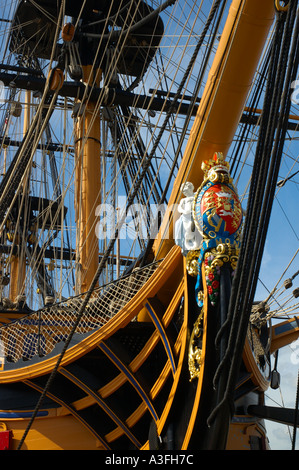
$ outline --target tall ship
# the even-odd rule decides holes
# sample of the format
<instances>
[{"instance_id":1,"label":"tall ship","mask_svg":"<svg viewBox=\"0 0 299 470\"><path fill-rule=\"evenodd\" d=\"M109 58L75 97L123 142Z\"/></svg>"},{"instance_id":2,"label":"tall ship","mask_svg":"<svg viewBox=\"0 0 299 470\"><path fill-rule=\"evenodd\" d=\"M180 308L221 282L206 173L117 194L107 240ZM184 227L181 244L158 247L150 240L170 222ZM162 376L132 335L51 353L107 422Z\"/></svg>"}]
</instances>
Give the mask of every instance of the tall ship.
<instances>
[{"instance_id":1,"label":"tall ship","mask_svg":"<svg viewBox=\"0 0 299 470\"><path fill-rule=\"evenodd\" d=\"M299 352L298 222L299 10L298 0L191 0L9 0L1 5L0 126L0 450L74 450L134 451L270 450L268 422L285 423L291 432L290 448L295 449L298 423L299 380L289 382L294 404L274 405L265 398L270 390L278 394L281 384L279 352L289 344L289 365L298 374Z\"/></svg>"}]
</instances>

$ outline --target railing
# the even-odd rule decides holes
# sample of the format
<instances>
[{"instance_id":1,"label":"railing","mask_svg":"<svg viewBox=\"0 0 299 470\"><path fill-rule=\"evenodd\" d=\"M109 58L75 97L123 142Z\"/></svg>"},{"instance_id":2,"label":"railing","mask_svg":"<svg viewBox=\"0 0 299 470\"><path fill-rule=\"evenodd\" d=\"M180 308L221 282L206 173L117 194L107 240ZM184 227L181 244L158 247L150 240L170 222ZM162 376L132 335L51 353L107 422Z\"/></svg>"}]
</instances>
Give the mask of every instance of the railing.
<instances>
[{"instance_id":1,"label":"railing","mask_svg":"<svg viewBox=\"0 0 299 470\"><path fill-rule=\"evenodd\" d=\"M2 354L7 361L16 362L21 359L28 360L35 356L44 356L49 354L59 342L66 340L72 329L84 300L83 294L59 303L54 304L1 327L0 332L0 340L3 349ZM137 268L130 274L99 288L95 289L92 296L87 305L75 332L79 334L85 334L102 326L118 313L137 293L158 267L159 261L143 268Z\"/></svg>"}]
</instances>

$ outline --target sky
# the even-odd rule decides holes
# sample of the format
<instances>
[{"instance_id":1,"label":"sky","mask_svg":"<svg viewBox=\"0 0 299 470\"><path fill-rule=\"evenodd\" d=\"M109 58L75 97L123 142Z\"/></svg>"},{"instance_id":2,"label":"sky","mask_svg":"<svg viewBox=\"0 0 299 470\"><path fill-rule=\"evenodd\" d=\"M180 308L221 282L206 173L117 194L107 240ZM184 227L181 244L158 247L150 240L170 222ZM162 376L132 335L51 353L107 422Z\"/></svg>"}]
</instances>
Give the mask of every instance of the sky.
<instances>
[{"instance_id":1,"label":"sky","mask_svg":"<svg viewBox=\"0 0 299 470\"><path fill-rule=\"evenodd\" d=\"M281 389L272 390L270 387L266 393L266 404L269 406L284 406L288 408L295 408L296 399L297 379L299 359L299 342L293 349L289 346L282 348L279 353L278 368L281 378ZM266 420L266 427L271 449L276 450L292 450L293 428L285 425L272 422ZM296 438L296 445L295 449L299 451L299 440L298 429L297 427ZM297 350L298 355L296 357L293 353Z\"/></svg>"},{"instance_id":2,"label":"sky","mask_svg":"<svg viewBox=\"0 0 299 470\"><path fill-rule=\"evenodd\" d=\"M297 185L292 185L289 198L287 195L287 186L285 189L285 194L279 193L277 200L283 202L284 214L276 200L273 207L272 215L259 278L263 281L258 283L256 294L256 299L262 300L268 296L268 291L272 290L282 275L289 262L298 248L298 240L295 233L299 233L299 227L298 218L291 218L291 213L295 214L298 209L298 199L294 195L298 194ZM299 360L299 342L297 341L281 349L278 356L278 371L281 377L280 384L280 388L276 390L268 389L265 394L266 404L270 406L282 406L294 408L296 400L297 379ZM293 428L289 428L284 425L266 421L266 425L270 446L274 450L291 450L292 444ZM280 286L284 280L292 276L299 268L299 254L286 272L278 286ZM299 285L299 278L294 278L292 290ZM289 215L292 223L291 229L285 214ZM299 450L299 435L296 440L296 450ZM273 368L274 360L272 355L271 363ZM275 323L279 323L278 319Z\"/></svg>"}]
</instances>

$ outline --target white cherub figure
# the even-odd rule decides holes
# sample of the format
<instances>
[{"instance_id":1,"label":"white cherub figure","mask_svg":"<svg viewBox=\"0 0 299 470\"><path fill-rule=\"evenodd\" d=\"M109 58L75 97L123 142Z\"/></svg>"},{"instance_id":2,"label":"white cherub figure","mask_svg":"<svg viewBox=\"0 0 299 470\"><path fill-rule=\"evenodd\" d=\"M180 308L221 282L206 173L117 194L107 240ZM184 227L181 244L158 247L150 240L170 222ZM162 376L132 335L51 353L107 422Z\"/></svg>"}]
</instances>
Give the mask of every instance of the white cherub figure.
<instances>
[{"instance_id":1,"label":"white cherub figure","mask_svg":"<svg viewBox=\"0 0 299 470\"><path fill-rule=\"evenodd\" d=\"M185 182L180 188L182 192L186 197L181 199L178 207L178 211L181 215L175 224L175 243L182 248L182 252L185 256L189 250L197 250L200 248L201 236L195 226L192 214L192 207L194 199L194 185L190 182Z\"/></svg>"}]
</instances>

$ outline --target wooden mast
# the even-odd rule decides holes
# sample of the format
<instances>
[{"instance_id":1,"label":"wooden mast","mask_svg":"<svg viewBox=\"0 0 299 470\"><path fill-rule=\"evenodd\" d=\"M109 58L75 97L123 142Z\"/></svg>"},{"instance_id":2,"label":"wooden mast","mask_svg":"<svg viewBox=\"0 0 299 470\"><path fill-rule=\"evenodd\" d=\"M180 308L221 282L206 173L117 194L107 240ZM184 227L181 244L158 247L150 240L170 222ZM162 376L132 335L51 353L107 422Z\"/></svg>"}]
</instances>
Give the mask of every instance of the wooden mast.
<instances>
[{"instance_id":1,"label":"wooden mast","mask_svg":"<svg viewBox=\"0 0 299 470\"><path fill-rule=\"evenodd\" d=\"M19 247L20 253L11 256L10 271L10 285L9 296L11 301L14 302L17 300L18 296L22 296L24 293L24 283L26 275L26 256L23 252L21 247L22 243L20 236L19 244L17 240L16 243ZM23 133L24 137L30 125L31 117L30 106L31 108L31 91L26 90L25 95L24 112ZM28 190L28 185L29 173L25 178L23 186L23 190L26 196ZM17 231L14 237L18 237Z\"/></svg>"},{"instance_id":2,"label":"wooden mast","mask_svg":"<svg viewBox=\"0 0 299 470\"><path fill-rule=\"evenodd\" d=\"M88 101L85 106L82 102L83 115L78 117L76 132L76 218L78 230L77 231L77 261L80 267L76 282L76 293L85 292L88 290L96 272L99 261L99 248L98 240L95 229L96 219L95 212L96 208L100 203L101 179L101 170L100 153L101 149L100 140L100 124L101 126L99 111L97 111L95 103ZM92 65L82 66L83 72L83 81L87 84L92 84L94 81L98 87L101 77L101 71L99 70L95 78Z\"/></svg>"},{"instance_id":3,"label":"wooden mast","mask_svg":"<svg viewBox=\"0 0 299 470\"><path fill-rule=\"evenodd\" d=\"M168 207L175 207L181 196L180 188L183 182L189 181L193 183L195 189L200 186L203 176L201 165L202 161L211 158L215 152L221 152L226 155L233 140L254 75L271 26L275 17L274 0L233 0L219 45L207 81L181 164L174 185L169 201ZM173 225L176 217L175 213L171 220L165 217L158 235L153 246L154 255L159 258L163 258L174 244L173 233Z\"/></svg>"}]
</instances>

